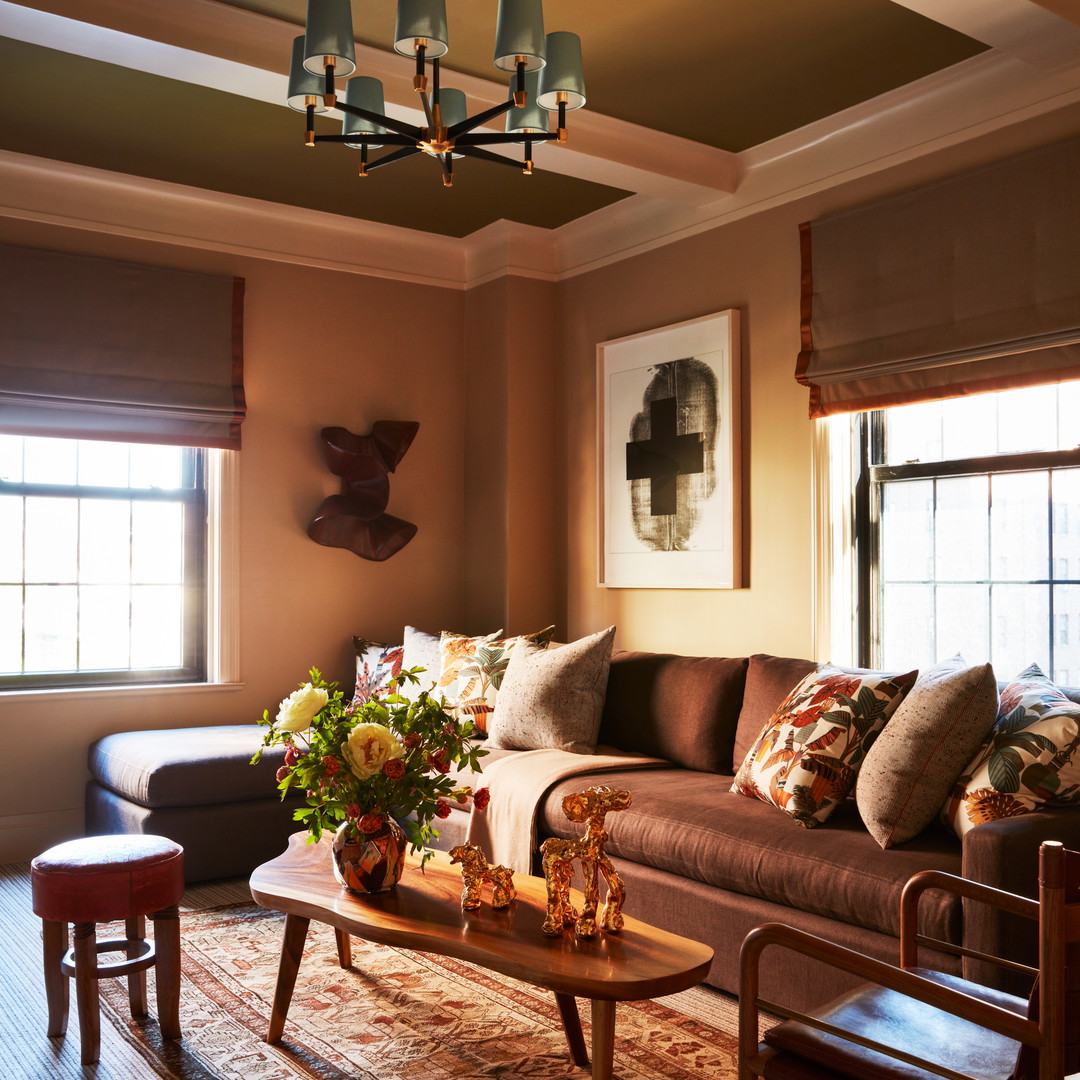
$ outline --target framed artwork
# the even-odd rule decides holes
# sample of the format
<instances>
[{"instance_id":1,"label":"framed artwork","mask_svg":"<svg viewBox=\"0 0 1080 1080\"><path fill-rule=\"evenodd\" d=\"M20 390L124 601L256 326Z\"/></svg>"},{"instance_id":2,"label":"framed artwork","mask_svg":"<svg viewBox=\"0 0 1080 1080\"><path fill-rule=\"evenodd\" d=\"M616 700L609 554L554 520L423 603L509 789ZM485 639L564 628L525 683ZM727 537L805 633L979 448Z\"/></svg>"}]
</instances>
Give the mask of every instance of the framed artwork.
<instances>
[{"instance_id":1,"label":"framed artwork","mask_svg":"<svg viewBox=\"0 0 1080 1080\"><path fill-rule=\"evenodd\" d=\"M738 361L739 311L731 310L607 342L598 345L600 498L599 585L620 588L737 588L740 584Z\"/></svg>"}]
</instances>

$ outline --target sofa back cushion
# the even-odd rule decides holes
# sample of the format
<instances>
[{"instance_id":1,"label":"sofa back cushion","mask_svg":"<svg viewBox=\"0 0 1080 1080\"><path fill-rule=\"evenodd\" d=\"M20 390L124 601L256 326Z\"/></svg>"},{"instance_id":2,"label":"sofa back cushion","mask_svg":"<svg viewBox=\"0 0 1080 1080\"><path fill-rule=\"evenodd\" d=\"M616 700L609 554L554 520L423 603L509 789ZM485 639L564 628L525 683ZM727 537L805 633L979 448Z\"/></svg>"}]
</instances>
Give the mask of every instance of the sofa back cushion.
<instances>
[{"instance_id":1,"label":"sofa back cushion","mask_svg":"<svg viewBox=\"0 0 1080 1080\"><path fill-rule=\"evenodd\" d=\"M799 682L819 665L809 660L774 656L766 654L753 654L749 659L741 711L738 717L732 759L723 770L735 774L779 706Z\"/></svg>"},{"instance_id":2,"label":"sofa back cushion","mask_svg":"<svg viewBox=\"0 0 1080 1080\"><path fill-rule=\"evenodd\" d=\"M744 691L748 662L746 658L691 657L643 652L620 652L613 655L599 737L600 744L665 759L683 767L705 772L730 773L734 735Z\"/></svg>"}]
</instances>

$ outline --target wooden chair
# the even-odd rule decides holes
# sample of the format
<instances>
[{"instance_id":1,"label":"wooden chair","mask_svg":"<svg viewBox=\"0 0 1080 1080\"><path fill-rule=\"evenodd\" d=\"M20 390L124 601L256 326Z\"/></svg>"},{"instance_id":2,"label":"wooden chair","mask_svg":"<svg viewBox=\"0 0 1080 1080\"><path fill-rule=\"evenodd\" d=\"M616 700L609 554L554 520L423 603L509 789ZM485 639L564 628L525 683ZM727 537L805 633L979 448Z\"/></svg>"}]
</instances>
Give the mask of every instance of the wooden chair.
<instances>
[{"instance_id":1,"label":"wooden chair","mask_svg":"<svg viewBox=\"0 0 1080 1080\"><path fill-rule=\"evenodd\" d=\"M916 874L905 886L901 901L900 967L891 965L782 924L767 924L752 931L744 941L741 957L739 1047L739 1080L821 1080L835 1076L860 1080L914 1080L942 1075L950 1080L1057 1080L1080 1071L1080 967L1080 952L1073 943L1080 942L1080 855L1053 841L1042 843L1039 855L1039 900L1035 901L934 870ZM918 934L918 899L929 889L939 889L1039 922L1039 967L1035 969ZM808 1015L759 998L759 962L762 951L771 945L794 950L869 981ZM1019 998L954 976L916 966L919 945L1031 973L1036 978L1030 999ZM786 1018L758 1039L759 1009Z\"/></svg>"}]
</instances>

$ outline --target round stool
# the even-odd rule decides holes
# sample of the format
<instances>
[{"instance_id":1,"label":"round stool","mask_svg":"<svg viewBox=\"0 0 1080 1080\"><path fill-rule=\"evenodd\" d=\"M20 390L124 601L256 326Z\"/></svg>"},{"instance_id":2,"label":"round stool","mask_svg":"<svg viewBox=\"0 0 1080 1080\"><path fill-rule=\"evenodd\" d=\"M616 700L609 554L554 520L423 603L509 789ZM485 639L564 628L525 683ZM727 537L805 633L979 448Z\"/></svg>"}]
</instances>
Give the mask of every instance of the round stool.
<instances>
[{"instance_id":1,"label":"round stool","mask_svg":"<svg viewBox=\"0 0 1080 1080\"><path fill-rule=\"evenodd\" d=\"M166 1038L179 1039L180 941L177 905L184 891L183 848L161 836L131 834L88 837L56 845L34 859L31 865L33 911L43 920L43 954L50 1037L64 1035L68 1024L68 976L74 976L80 1023L81 1060L84 1065L98 1060L100 1036L98 978L127 975L132 1017L146 1016L146 969L156 964L157 1013L161 1032ZM95 923L125 919L126 938L97 942ZM99 965L97 954L124 950L127 959ZM145 939L145 915L150 915L154 925L154 941ZM74 946L68 950L68 923L74 923Z\"/></svg>"}]
</instances>

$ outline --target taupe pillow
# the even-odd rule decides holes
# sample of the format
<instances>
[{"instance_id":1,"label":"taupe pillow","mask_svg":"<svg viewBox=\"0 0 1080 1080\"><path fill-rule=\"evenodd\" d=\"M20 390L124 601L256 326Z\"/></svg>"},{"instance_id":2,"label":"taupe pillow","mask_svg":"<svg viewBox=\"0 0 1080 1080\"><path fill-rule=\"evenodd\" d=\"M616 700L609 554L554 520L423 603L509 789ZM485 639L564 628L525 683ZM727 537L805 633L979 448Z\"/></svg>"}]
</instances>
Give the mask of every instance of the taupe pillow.
<instances>
[{"instance_id":1,"label":"taupe pillow","mask_svg":"<svg viewBox=\"0 0 1080 1080\"><path fill-rule=\"evenodd\" d=\"M489 726L488 746L510 749L558 749L589 754L594 752L603 708L615 626L565 645L553 651L525 642L514 649L510 657Z\"/></svg>"},{"instance_id":2,"label":"taupe pillow","mask_svg":"<svg viewBox=\"0 0 1080 1080\"><path fill-rule=\"evenodd\" d=\"M856 802L865 826L883 849L913 839L932 821L949 794L953 783L978 749L995 722L998 704L997 683L990 663L968 668L960 655L924 671L866 755L856 784Z\"/></svg>"}]
</instances>

